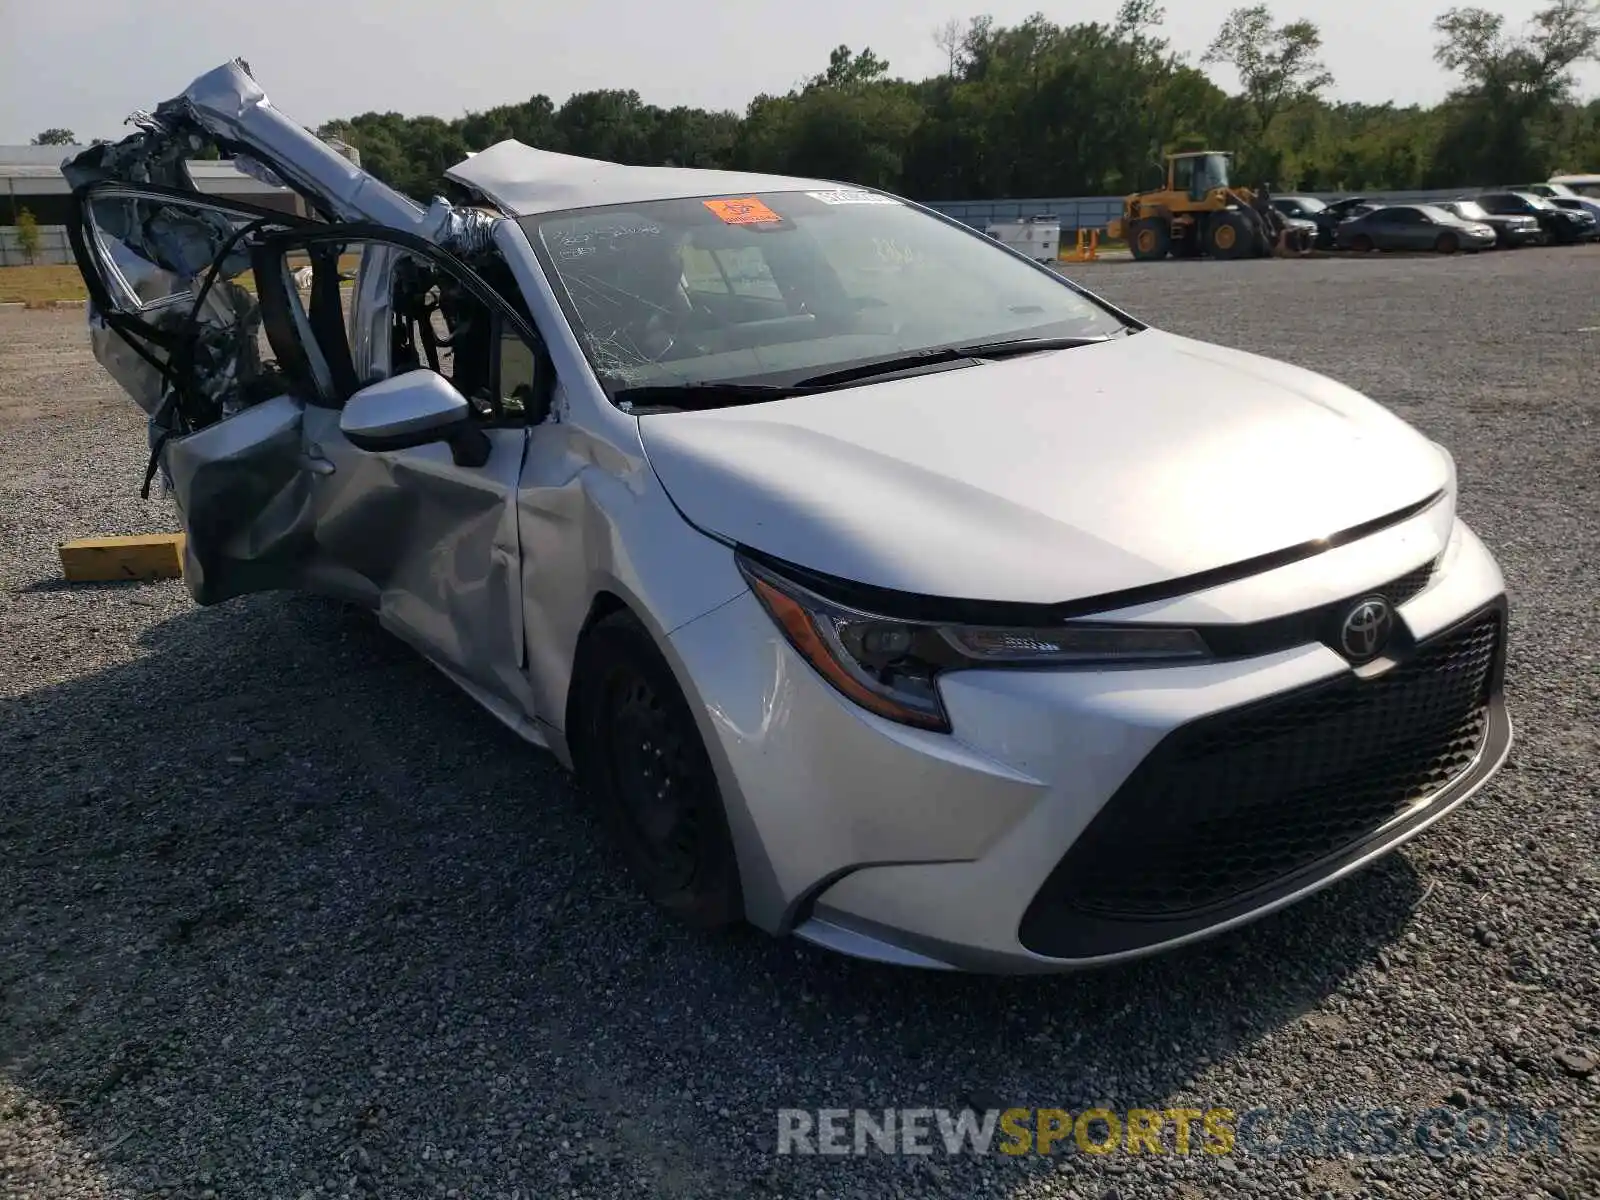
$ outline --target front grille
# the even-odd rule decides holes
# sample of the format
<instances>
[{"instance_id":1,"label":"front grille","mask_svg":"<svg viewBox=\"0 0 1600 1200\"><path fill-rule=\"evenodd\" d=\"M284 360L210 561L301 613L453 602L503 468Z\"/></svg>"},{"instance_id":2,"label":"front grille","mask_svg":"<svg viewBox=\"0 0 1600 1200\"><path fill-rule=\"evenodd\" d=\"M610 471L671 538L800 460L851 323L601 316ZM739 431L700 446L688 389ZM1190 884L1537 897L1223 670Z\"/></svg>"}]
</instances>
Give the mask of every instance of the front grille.
<instances>
[{"instance_id":1,"label":"front grille","mask_svg":"<svg viewBox=\"0 0 1600 1200\"><path fill-rule=\"evenodd\" d=\"M1430 561L1398 578L1379 590L1396 608L1405 604L1425 590L1431 581L1437 564L1437 560Z\"/></svg>"},{"instance_id":2,"label":"front grille","mask_svg":"<svg viewBox=\"0 0 1600 1200\"><path fill-rule=\"evenodd\" d=\"M1199 720L1172 733L1133 773L1061 860L1024 918L1023 941L1039 923L1074 913L1117 920L1177 919L1238 900L1349 848L1468 769L1484 741L1501 639L1501 614L1496 609L1418 649L1414 658L1373 679L1351 677Z\"/></svg>"}]
</instances>

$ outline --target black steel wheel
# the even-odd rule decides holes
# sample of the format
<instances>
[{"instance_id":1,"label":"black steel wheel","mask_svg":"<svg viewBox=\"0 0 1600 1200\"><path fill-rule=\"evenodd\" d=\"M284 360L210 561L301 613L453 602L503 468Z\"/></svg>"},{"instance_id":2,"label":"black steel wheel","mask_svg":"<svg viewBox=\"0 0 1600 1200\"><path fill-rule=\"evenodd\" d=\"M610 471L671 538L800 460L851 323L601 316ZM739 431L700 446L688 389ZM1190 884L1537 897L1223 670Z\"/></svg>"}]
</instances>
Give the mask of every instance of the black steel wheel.
<instances>
[{"instance_id":1,"label":"black steel wheel","mask_svg":"<svg viewBox=\"0 0 1600 1200\"><path fill-rule=\"evenodd\" d=\"M646 630L630 613L620 612L598 621L585 635L575 662L569 740L581 784L597 805L629 867L649 899L692 924L709 928L733 923L742 915L736 862L717 780L694 718L670 668Z\"/></svg>"}]
</instances>

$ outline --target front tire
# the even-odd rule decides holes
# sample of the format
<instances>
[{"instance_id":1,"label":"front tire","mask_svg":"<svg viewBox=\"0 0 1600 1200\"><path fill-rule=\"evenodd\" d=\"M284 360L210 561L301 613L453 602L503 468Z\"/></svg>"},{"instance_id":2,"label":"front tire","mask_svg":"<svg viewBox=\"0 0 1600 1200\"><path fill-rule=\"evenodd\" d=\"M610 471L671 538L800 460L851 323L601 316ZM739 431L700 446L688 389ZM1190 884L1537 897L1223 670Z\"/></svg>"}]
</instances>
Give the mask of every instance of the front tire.
<instances>
[{"instance_id":1,"label":"front tire","mask_svg":"<svg viewBox=\"0 0 1600 1200\"><path fill-rule=\"evenodd\" d=\"M1157 261L1166 258L1172 242L1170 225L1165 220L1158 218L1146 218L1134 222L1130 231L1130 249L1134 258L1140 261Z\"/></svg>"},{"instance_id":2,"label":"front tire","mask_svg":"<svg viewBox=\"0 0 1600 1200\"><path fill-rule=\"evenodd\" d=\"M724 927L742 918L742 906L737 867L723 803L712 765L692 712L668 664L648 632L631 613L618 612L599 620L585 635L574 663L572 716L569 740L580 783L597 807L630 870L649 899L691 925L704 928Z\"/></svg>"},{"instance_id":3,"label":"front tire","mask_svg":"<svg viewBox=\"0 0 1600 1200\"><path fill-rule=\"evenodd\" d=\"M1206 233L1207 250L1212 257L1221 260L1233 260L1249 256L1256 245L1256 231L1237 213L1224 210L1212 218Z\"/></svg>"},{"instance_id":4,"label":"front tire","mask_svg":"<svg viewBox=\"0 0 1600 1200\"><path fill-rule=\"evenodd\" d=\"M1459 240L1455 234L1450 232L1441 233L1435 243L1435 251L1441 254L1451 255L1457 253L1460 248Z\"/></svg>"}]
</instances>

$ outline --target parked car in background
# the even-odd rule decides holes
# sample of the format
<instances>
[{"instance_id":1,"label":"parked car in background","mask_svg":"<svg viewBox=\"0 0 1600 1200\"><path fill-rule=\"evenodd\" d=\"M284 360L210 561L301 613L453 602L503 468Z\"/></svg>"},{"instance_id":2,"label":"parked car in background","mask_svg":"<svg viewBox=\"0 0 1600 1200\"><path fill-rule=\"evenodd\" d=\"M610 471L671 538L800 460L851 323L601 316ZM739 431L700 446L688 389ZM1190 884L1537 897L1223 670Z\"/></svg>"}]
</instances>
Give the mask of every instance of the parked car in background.
<instances>
[{"instance_id":1,"label":"parked car in background","mask_svg":"<svg viewBox=\"0 0 1600 1200\"><path fill-rule=\"evenodd\" d=\"M1569 174L1554 174L1548 182L1553 185L1559 185L1570 189L1578 195L1594 198L1600 198L1600 174L1593 173L1583 174Z\"/></svg>"},{"instance_id":2,"label":"parked car in background","mask_svg":"<svg viewBox=\"0 0 1600 1200\"><path fill-rule=\"evenodd\" d=\"M1522 191L1485 192L1476 198L1479 205L1491 215L1532 215L1537 219L1549 240L1557 244L1569 245L1586 240L1593 235L1597 222L1589 213L1571 211L1555 206L1542 197Z\"/></svg>"},{"instance_id":3,"label":"parked car in background","mask_svg":"<svg viewBox=\"0 0 1600 1200\"><path fill-rule=\"evenodd\" d=\"M1557 182L1528 185L1511 190L1523 191L1540 197L1562 208L1588 212L1600 219L1600 198L1582 194L1566 184Z\"/></svg>"},{"instance_id":4,"label":"parked car in background","mask_svg":"<svg viewBox=\"0 0 1600 1200\"><path fill-rule=\"evenodd\" d=\"M1547 238L1537 218L1527 214L1490 214L1474 200L1463 199L1441 203L1437 206L1466 221L1487 225L1495 231L1499 246L1509 248L1542 244Z\"/></svg>"},{"instance_id":5,"label":"parked car in background","mask_svg":"<svg viewBox=\"0 0 1600 1200\"><path fill-rule=\"evenodd\" d=\"M1324 219L1332 221L1335 227L1342 222L1364 214L1382 206L1382 202L1370 197L1360 196L1344 197L1327 205L1323 211Z\"/></svg>"},{"instance_id":6,"label":"parked car in background","mask_svg":"<svg viewBox=\"0 0 1600 1200\"><path fill-rule=\"evenodd\" d=\"M1465 219L1441 207L1433 205L1396 205L1381 207L1342 223L1335 234L1338 248L1361 252L1375 250L1431 250L1442 253L1491 249L1498 241L1496 230L1486 223Z\"/></svg>"},{"instance_id":7,"label":"parked car in background","mask_svg":"<svg viewBox=\"0 0 1600 1200\"><path fill-rule=\"evenodd\" d=\"M1587 240L1593 240L1600 237L1600 205L1585 198L1573 197L1547 197L1546 202L1564 211L1584 213L1597 219L1587 235Z\"/></svg>"},{"instance_id":8,"label":"parked car in background","mask_svg":"<svg viewBox=\"0 0 1600 1200\"><path fill-rule=\"evenodd\" d=\"M1319 248L1332 247L1334 231L1342 218L1331 211L1327 203L1315 197L1303 195L1273 196L1271 202L1273 207L1289 221L1309 223L1316 228L1315 243Z\"/></svg>"},{"instance_id":9,"label":"parked car in background","mask_svg":"<svg viewBox=\"0 0 1600 1200\"><path fill-rule=\"evenodd\" d=\"M1315 215L1328 207L1325 202L1315 197L1299 195L1274 195L1271 201L1274 208L1287 217L1309 219L1314 219Z\"/></svg>"}]
</instances>

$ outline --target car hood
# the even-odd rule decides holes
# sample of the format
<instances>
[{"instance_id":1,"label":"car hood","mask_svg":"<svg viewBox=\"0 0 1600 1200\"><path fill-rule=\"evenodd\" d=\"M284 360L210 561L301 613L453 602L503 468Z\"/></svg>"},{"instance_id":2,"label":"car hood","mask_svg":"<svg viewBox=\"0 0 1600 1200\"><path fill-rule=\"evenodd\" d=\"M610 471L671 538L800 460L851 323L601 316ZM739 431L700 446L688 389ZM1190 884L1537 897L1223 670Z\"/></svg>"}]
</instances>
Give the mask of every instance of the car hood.
<instances>
[{"instance_id":1,"label":"car hood","mask_svg":"<svg viewBox=\"0 0 1600 1200\"><path fill-rule=\"evenodd\" d=\"M690 522L708 532L801 566L864 584L930 596L1054 603L1162 583L1280 551L1384 517L1430 497L1451 482L1447 455L1395 416L1341 384L1301 368L1148 329L1110 342L746 407L641 416L638 423L647 456L671 499Z\"/></svg>"}]
</instances>

